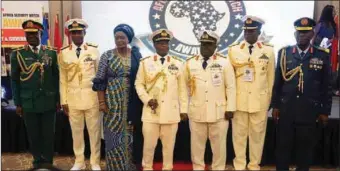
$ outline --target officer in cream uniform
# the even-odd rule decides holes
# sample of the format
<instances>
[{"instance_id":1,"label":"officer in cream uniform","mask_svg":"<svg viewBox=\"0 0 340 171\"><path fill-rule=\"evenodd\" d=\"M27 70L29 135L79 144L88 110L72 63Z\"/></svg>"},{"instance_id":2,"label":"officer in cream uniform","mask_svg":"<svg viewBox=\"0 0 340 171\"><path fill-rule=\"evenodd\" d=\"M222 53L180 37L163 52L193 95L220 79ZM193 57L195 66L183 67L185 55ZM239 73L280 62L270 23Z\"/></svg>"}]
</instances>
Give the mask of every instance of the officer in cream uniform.
<instances>
[{"instance_id":1,"label":"officer in cream uniform","mask_svg":"<svg viewBox=\"0 0 340 171\"><path fill-rule=\"evenodd\" d=\"M89 133L91 152L91 156L90 160L92 170L100 170L100 165L101 129L100 118L97 93L92 90L92 80L95 76L99 60L99 53L97 46L84 42L85 31L88 26L84 20L80 19L72 19L65 23L65 27L69 29L72 40L72 44L62 48L59 56L60 74L60 89L61 103L64 111L69 117L72 132L73 142L73 149L76 157L74 167L70 170L78 170L85 169L85 163L84 150L85 148L83 131L85 122L86 120L87 129Z\"/></svg>"},{"instance_id":2,"label":"officer in cream uniform","mask_svg":"<svg viewBox=\"0 0 340 171\"><path fill-rule=\"evenodd\" d=\"M191 135L191 157L194 170L205 170L204 155L207 140L209 137L213 155L211 170L225 170L226 156L226 145L227 133L229 122L228 120L232 117L233 113L236 109L236 90L234 70L229 60L216 52L217 44L220 38L213 32L208 30L201 33L200 39L201 45L200 50L201 54L187 59L184 73L187 85L189 88L190 101L189 106L189 120Z\"/></svg>"},{"instance_id":3,"label":"officer in cream uniform","mask_svg":"<svg viewBox=\"0 0 340 171\"><path fill-rule=\"evenodd\" d=\"M249 170L260 170L259 165L261 161L267 122L267 113L270 103L272 89L274 80L275 60L274 52L272 46L264 43L258 42L258 37L261 32L261 28L264 21L258 17L252 16L244 16L244 34L245 40L239 43L229 46L228 56L235 70L237 90L237 110L234 115L233 120L233 127L232 131L234 148L235 152L234 166L236 170L246 170L246 153L247 139L249 136L249 154L250 162L247 166Z\"/></svg>"},{"instance_id":4,"label":"officer in cream uniform","mask_svg":"<svg viewBox=\"0 0 340 171\"><path fill-rule=\"evenodd\" d=\"M142 167L146 170L152 170L155 149L158 139L160 138L163 148L163 170L173 170L173 154L178 124L180 121L180 117L185 118L187 115L187 91L182 73L183 67L183 61L177 57L168 55L169 47L169 42L172 37L172 33L165 29L161 29L154 32L151 37L157 52L155 55L147 57L141 59L139 69L137 73L135 84L137 93L144 104L142 116L144 141Z\"/></svg>"}]
</instances>

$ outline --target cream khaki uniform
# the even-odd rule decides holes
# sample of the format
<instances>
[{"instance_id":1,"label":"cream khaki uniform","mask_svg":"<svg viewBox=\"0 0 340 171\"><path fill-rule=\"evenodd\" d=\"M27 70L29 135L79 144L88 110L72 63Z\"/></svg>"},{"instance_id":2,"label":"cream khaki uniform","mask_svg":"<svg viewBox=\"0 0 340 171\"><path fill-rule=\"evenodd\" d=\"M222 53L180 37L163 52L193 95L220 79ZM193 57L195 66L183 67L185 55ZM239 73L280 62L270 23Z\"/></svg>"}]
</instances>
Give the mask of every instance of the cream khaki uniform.
<instances>
[{"instance_id":1,"label":"cream khaki uniform","mask_svg":"<svg viewBox=\"0 0 340 171\"><path fill-rule=\"evenodd\" d=\"M189 88L189 93L191 97L189 105L189 114L191 137L191 156L194 170L204 170L205 166L204 159L205 148L207 139L209 138L211 145L213 155L212 166L212 170L224 170L226 161L226 141L229 122L225 118L225 111L236 111L236 89L234 71L228 59L221 55L215 54L207 61L208 64L205 70L202 68L203 58L202 56L196 56L189 58L186 62L185 76L187 85Z\"/></svg>"},{"instance_id":2,"label":"cream khaki uniform","mask_svg":"<svg viewBox=\"0 0 340 171\"><path fill-rule=\"evenodd\" d=\"M166 56L164 64L161 63L160 56L156 54L153 56L141 59L140 64L135 83L137 93L144 104L142 116L144 142L143 155L143 159L142 163L144 170L152 170L155 149L159 137L162 142L163 150L163 170L172 170L173 166L173 154L178 124L180 121L180 113L187 113L187 108L188 104L187 99L187 90L185 87L184 78L182 74L183 66L183 61L176 57ZM148 106L148 102L152 99L156 99L159 105L155 112Z\"/></svg>"},{"instance_id":3,"label":"cream khaki uniform","mask_svg":"<svg viewBox=\"0 0 340 171\"><path fill-rule=\"evenodd\" d=\"M270 103L274 78L275 62L275 58L273 48L272 46L258 42L253 45L251 56L248 48L250 44L245 41L234 44L229 47L228 57L233 65L235 70L237 90L237 111L234 115L232 132L233 138L233 142L235 153L234 166L236 170L246 170L246 153L247 139L249 135L249 146L250 162L247 167L251 170L260 170L259 165L261 161L267 122L267 113Z\"/></svg>"},{"instance_id":4,"label":"cream khaki uniform","mask_svg":"<svg viewBox=\"0 0 340 171\"><path fill-rule=\"evenodd\" d=\"M60 88L61 104L67 104L69 107L69 118L72 131L73 143L73 148L76 159L75 164L83 164L85 159L84 156L84 147L85 149L83 130L84 132L84 120L86 121L87 129L89 133L91 150L91 165L95 165L100 164L101 131L100 118L97 93L92 90L92 80L95 76L97 70L99 59L99 52L96 46L86 43L80 46L81 49L79 59L76 54L77 46L73 44L66 47L62 48L59 58L60 74Z\"/></svg>"}]
</instances>

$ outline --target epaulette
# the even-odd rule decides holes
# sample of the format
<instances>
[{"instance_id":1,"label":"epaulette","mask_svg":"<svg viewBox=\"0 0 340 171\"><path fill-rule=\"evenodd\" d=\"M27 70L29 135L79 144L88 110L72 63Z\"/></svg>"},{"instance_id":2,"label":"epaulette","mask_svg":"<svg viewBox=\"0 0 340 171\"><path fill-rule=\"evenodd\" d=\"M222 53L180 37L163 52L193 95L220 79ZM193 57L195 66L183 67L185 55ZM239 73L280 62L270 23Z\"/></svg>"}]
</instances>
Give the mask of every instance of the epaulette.
<instances>
[{"instance_id":1,"label":"epaulette","mask_svg":"<svg viewBox=\"0 0 340 171\"><path fill-rule=\"evenodd\" d=\"M176 56L172 56L173 58L181 62L185 61L183 59Z\"/></svg>"},{"instance_id":2,"label":"epaulette","mask_svg":"<svg viewBox=\"0 0 340 171\"><path fill-rule=\"evenodd\" d=\"M314 46L315 48L327 53L330 53L329 49L317 46Z\"/></svg>"},{"instance_id":3,"label":"epaulette","mask_svg":"<svg viewBox=\"0 0 340 171\"><path fill-rule=\"evenodd\" d=\"M220 53L216 53L216 55L223 58L228 58Z\"/></svg>"},{"instance_id":4,"label":"epaulette","mask_svg":"<svg viewBox=\"0 0 340 171\"><path fill-rule=\"evenodd\" d=\"M284 50L282 49L286 49L290 47L288 44L287 46L285 46L279 49L279 51Z\"/></svg>"},{"instance_id":5,"label":"epaulette","mask_svg":"<svg viewBox=\"0 0 340 171\"><path fill-rule=\"evenodd\" d=\"M240 42L236 42L232 44L227 47L232 47L240 44Z\"/></svg>"},{"instance_id":6,"label":"epaulette","mask_svg":"<svg viewBox=\"0 0 340 171\"><path fill-rule=\"evenodd\" d=\"M86 43L87 46L89 46L93 47L98 48L98 45L97 45L90 43Z\"/></svg>"},{"instance_id":7,"label":"epaulette","mask_svg":"<svg viewBox=\"0 0 340 171\"><path fill-rule=\"evenodd\" d=\"M20 50L25 49L25 46L20 46L22 47L18 47L12 48L13 51L17 51Z\"/></svg>"},{"instance_id":8,"label":"epaulette","mask_svg":"<svg viewBox=\"0 0 340 171\"><path fill-rule=\"evenodd\" d=\"M65 46L60 49L63 50L71 46L69 45Z\"/></svg>"},{"instance_id":9,"label":"epaulette","mask_svg":"<svg viewBox=\"0 0 340 171\"><path fill-rule=\"evenodd\" d=\"M57 48L49 46L46 46L46 49L50 50L57 51Z\"/></svg>"},{"instance_id":10,"label":"epaulette","mask_svg":"<svg viewBox=\"0 0 340 171\"><path fill-rule=\"evenodd\" d=\"M275 46L271 44L266 42L262 42L263 45L273 47Z\"/></svg>"},{"instance_id":11,"label":"epaulette","mask_svg":"<svg viewBox=\"0 0 340 171\"><path fill-rule=\"evenodd\" d=\"M186 61L188 61L196 57L197 57L197 55L193 55L195 56L192 56L186 59Z\"/></svg>"},{"instance_id":12,"label":"epaulette","mask_svg":"<svg viewBox=\"0 0 340 171\"><path fill-rule=\"evenodd\" d=\"M144 57L139 60L142 61L146 59L152 57L150 56L146 56L148 57Z\"/></svg>"}]
</instances>

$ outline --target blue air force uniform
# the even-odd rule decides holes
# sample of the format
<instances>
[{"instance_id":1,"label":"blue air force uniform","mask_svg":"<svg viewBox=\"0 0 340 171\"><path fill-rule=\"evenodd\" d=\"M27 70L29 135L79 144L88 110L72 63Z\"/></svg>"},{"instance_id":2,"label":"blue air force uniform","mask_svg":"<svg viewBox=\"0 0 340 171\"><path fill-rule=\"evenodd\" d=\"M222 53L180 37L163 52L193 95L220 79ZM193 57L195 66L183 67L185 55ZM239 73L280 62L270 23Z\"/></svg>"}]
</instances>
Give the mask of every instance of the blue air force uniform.
<instances>
[{"instance_id":1,"label":"blue air force uniform","mask_svg":"<svg viewBox=\"0 0 340 171\"><path fill-rule=\"evenodd\" d=\"M289 164L291 156L291 151L294 138L296 142L296 158L297 170L309 170L309 166L312 160L312 153L314 146L314 135L316 127L315 122L320 114L329 115L331 111L332 98L331 89L331 71L329 57L327 50L311 45L304 52L296 45L283 47L279 52L273 90L272 107L280 110L277 134L277 170L289 170ZM295 27L297 31L312 30L316 22L309 18L301 18L294 23Z\"/></svg>"}]
</instances>

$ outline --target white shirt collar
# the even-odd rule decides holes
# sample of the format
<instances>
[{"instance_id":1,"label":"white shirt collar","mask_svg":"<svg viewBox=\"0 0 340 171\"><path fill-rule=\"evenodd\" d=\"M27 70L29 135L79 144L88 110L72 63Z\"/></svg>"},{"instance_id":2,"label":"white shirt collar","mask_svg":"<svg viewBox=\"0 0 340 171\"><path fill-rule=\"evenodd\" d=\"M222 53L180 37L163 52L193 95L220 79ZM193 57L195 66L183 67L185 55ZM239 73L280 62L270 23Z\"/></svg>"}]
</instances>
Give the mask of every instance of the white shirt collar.
<instances>
[{"instance_id":1,"label":"white shirt collar","mask_svg":"<svg viewBox=\"0 0 340 171\"><path fill-rule=\"evenodd\" d=\"M38 50L39 53L41 45L40 43L38 46L36 46ZM29 45L29 46L33 52L33 46Z\"/></svg>"},{"instance_id":2,"label":"white shirt collar","mask_svg":"<svg viewBox=\"0 0 340 171\"><path fill-rule=\"evenodd\" d=\"M75 50L79 47L76 45L75 45L72 41L72 47L73 47L75 48L71 48ZM82 50L84 50L84 46L85 42L83 42L83 44L79 46L81 49Z\"/></svg>"},{"instance_id":3,"label":"white shirt collar","mask_svg":"<svg viewBox=\"0 0 340 171\"><path fill-rule=\"evenodd\" d=\"M162 56L160 56L157 52L156 54L158 58L158 59L162 58ZM165 58L169 55L168 54L164 56L164 58Z\"/></svg>"},{"instance_id":4,"label":"white shirt collar","mask_svg":"<svg viewBox=\"0 0 340 171\"><path fill-rule=\"evenodd\" d=\"M304 52L305 55L308 51L310 47L310 45L303 51L297 46L296 46L298 50L298 53L301 54L301 52Z\"/></svg>"}]
</instances>

